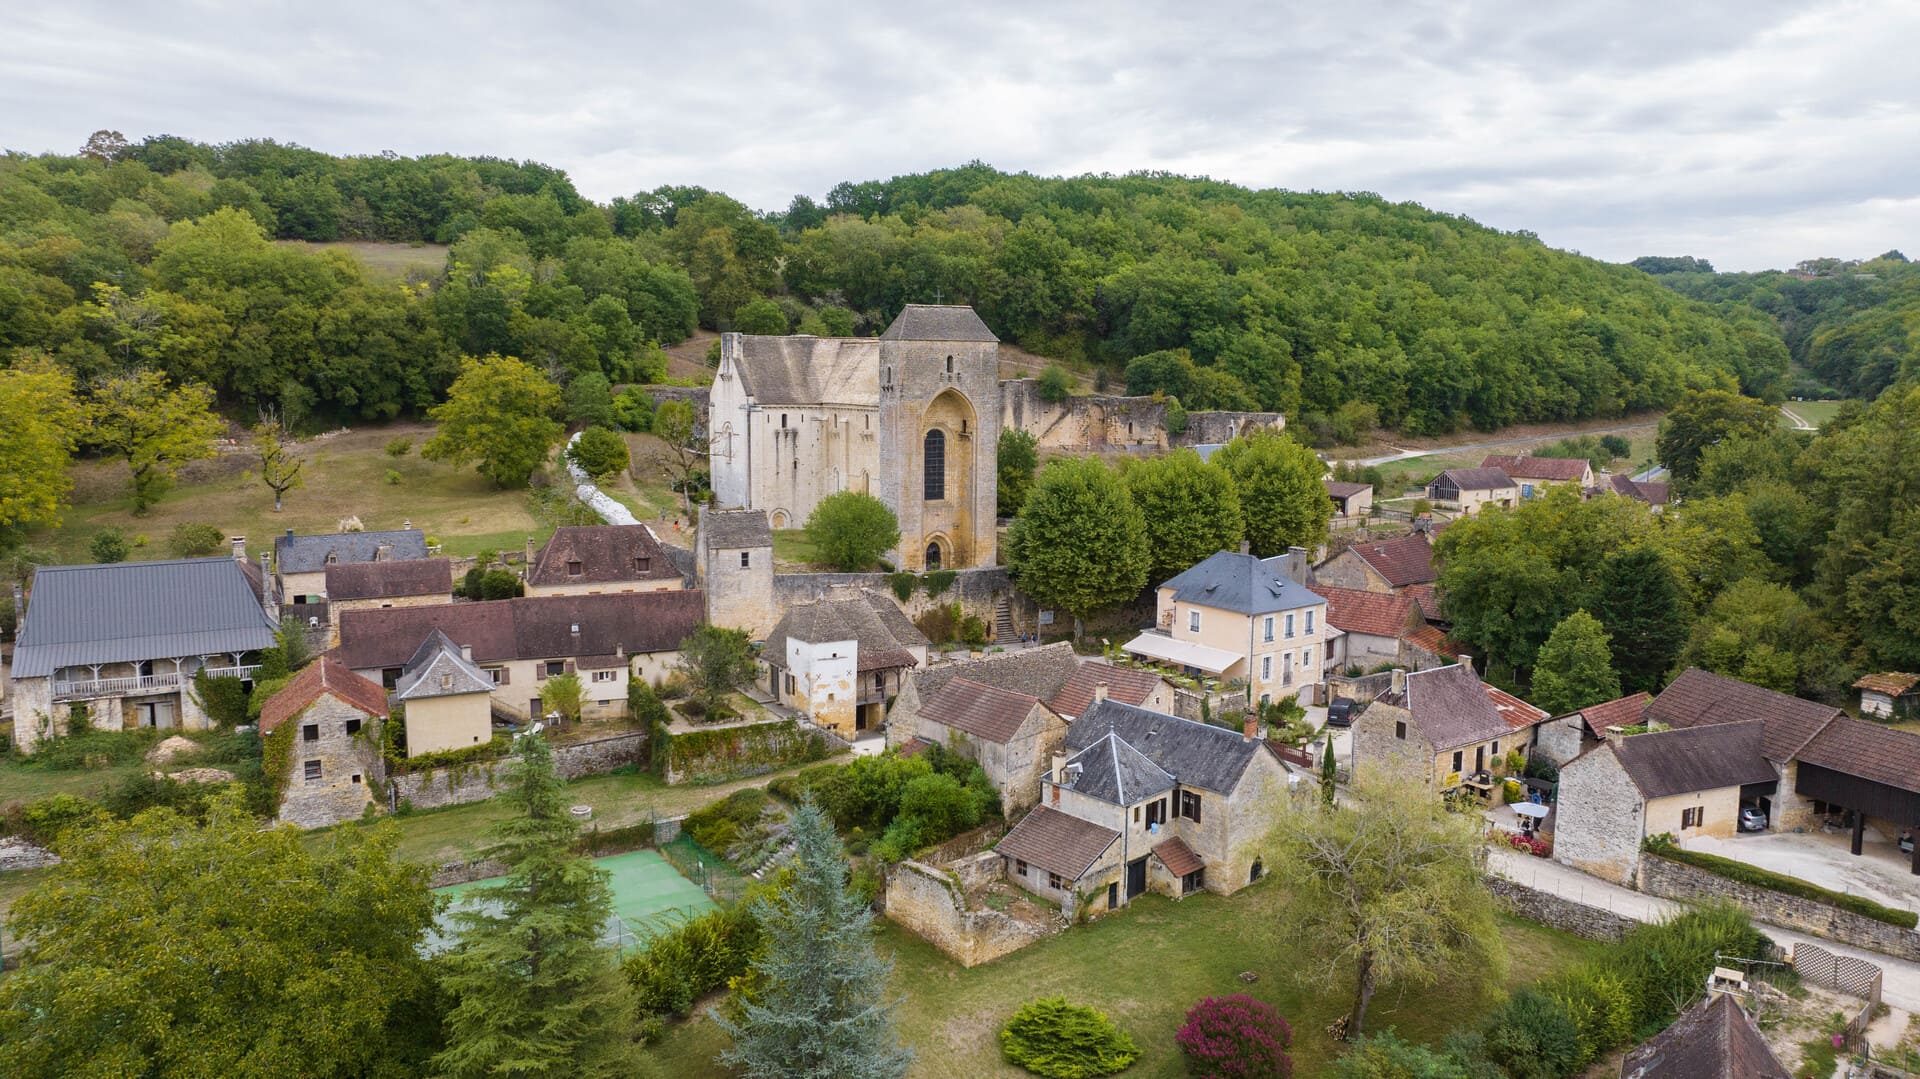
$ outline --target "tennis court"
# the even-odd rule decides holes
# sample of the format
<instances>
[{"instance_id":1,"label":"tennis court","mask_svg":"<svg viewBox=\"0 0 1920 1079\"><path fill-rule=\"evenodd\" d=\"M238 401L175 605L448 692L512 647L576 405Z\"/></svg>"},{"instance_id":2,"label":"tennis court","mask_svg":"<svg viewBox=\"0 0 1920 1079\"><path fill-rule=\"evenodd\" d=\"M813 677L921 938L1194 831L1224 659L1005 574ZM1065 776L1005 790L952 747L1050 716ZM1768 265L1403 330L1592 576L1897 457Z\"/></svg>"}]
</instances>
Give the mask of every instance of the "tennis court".
<instances>
[{"instance_id":1,"label":"tennis court","mask_svg":"<svg viewBox=\"0 0 1920 1079\"><path fill-rule=\"evenodd\" d=\"M623 949L635 947L660 930L716 908L714 901L698 886L691 883L654 850L641 850L594 860L596 865L610 873L614 913L603 938ZM453 927L450 915L468 904L462 898L474 889L497 882L500 878L490 879L436 889L436 893L449 896L452 900L429 947L434 952L449 943Z\"/></svg>"}]
</instances>

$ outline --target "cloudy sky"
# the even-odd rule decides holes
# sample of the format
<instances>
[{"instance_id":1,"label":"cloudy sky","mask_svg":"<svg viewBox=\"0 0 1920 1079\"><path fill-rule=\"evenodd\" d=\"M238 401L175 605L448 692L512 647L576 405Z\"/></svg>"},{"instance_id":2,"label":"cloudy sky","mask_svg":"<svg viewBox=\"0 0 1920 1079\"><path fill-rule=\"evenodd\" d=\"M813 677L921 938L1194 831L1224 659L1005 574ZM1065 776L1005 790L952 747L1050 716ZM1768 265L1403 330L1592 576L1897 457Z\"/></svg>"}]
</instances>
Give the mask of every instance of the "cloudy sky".
<instances>
[{"instance_id":1,"label":"cloudy sky","mask_svg":"<svg viewBox=\"0 0 1920 1079\"><path fill-rule=\"evenodd\" d=\"M96 128L220 141L263 135L341 154L450 152L536 159L567 170L585 195L601 200L669 183L706 185L768 210L846 179L878 178L979 159L1004 169L1050 174L1160 169L1290 189L1366 190L1538 234L1549 243L1615 261L1651 253L1707 256L1721 269L1776 268L1810 256L1867 257L1891 247L1920 248L1920 5L1908 0L1591 0L1578 4L1441 0L1196 4L983 2L918 11L906 3L752 4L326 2L15 3L0 11L0 147L70 153Z\"/></svg>"}]
</instances>

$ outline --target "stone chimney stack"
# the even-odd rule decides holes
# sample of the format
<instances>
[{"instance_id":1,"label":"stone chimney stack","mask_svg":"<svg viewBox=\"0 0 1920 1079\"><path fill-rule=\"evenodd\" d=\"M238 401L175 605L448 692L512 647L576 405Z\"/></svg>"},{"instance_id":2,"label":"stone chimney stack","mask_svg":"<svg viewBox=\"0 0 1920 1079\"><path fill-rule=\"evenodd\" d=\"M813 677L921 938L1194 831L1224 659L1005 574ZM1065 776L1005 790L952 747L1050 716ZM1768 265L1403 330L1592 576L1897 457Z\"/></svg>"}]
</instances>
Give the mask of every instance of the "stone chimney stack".
<instances>
[{"instance_id":1,"label":"stone chimney stack","mask_svg":"<svg viewBox=\"0 0 1920 1079\"><path fill-rule=\"evenodd\" d=\"M1467 669L1470 673L1474 673L1473 661L1473 657L1469 654L1462 653L1456 657L1458 663Z\"/></svg>"},{"instance_id":2,"label":"stone chimney stack","mask_svg":"<svg viewBox=\"0 0 1920 1079\"><path fill-rule=\"evenodd\" d=\"M1102 702L1107 700L1109 695L1109 684L1105 681L1100 681L1095 686L1093 692L1093 699L1094 703Z\"/></svg>"},{"instance_id":3,"label":"stone chimney stack","mask_svg":"<svg viewBox=\"0 0 1920 1079\"><path fill-rule=\"evenodd\" d=\"M246 545L246 538L243 534L230 537L230 541L232 557L237 561L244 562L249 560Z\"/></svg>"},{"instance_id":4,"label":"stone chimney stack","mask_svg":"<svg viewBox=\"0 0 1920 1079\"><path fill-rule=\"evenodd\" d=\"M473 661L472 649L471 645L465 644L461 644L460 649L461 655L463 659L469 662Z\"/></svg>"},{"instance_id":5,"label":"stone chimney stack","mask_svg":"<svg viewBox=\"0 0 1920 1079\"><path fill-rule=\"evenodd\" d=\"M1309 553L1306 548L1292 545L1289 549L1289 558L1288 563L1289 575L1294 582L1304 586L1308 583Z\"/></svg>"},{"instance_id":6,"label":"stone chimney stack","mask_svg":"<svg viewBox=\"0 0 1920 1079\"><path fill-rule=\"evenodd\" d=\"M1394 668L1391 673L1391 693L1397 696L1403 696L1406 691L1406 680L1407 672L1401 668Z\"/></svg>"},{"instance_id":7,"label":"stone chimney stack","mask_svg":"<svg viewBox=\"0 0 1920 1079\"><path fill-rule=\"evenodd\" d=\"M1618 725L1610 725L1604 729L1605 741L1618 746L1627 737L1622 726Z\"/></svg>"},{"instance_id":8,"label":"stone chimney stack","mask_svg":"<svg viewBox=\"0 0 1920 1079\"><path fill-rule=\"evenodd\" d=\"M1239 546L1239 553L1243 555L1250 555L1251 551L1250 541L1243 539Z\"/></svg>"},{"instance_id":9,"label":"stone chimney stack","mask_svg":"<svg viewBox=\"0 0 1920 1079\"><path fill-rule=\"evenodd\" d=\"M20 583L14 582L11 591L11 601L15 619L15 631L16 637L25 621L25 604L23 588Z\"/></svg>"},{"instance_id":10,"label":"stone chimney stack","mask_svg":"<svg viewBox=\"0 0 1920 1079\"><path fill-rule=\"evenodd\" d=\"M1057 784L1063 781L1063 774L1066 757L1063 751L1056 750L1051 756L1050 778Z\"/></svg>"}]
</instances>

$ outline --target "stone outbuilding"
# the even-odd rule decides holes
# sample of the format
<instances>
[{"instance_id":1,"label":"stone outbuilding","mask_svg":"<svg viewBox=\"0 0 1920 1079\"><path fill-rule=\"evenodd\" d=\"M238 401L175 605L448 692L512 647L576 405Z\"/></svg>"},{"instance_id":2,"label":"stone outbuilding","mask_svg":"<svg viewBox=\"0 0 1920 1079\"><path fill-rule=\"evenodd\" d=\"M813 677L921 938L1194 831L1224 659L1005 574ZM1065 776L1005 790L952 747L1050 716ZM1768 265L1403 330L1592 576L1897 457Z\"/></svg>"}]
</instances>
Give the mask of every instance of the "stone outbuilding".
<instances>
[{"instance_id":1,"label":"stone outbuilding","mask_svg":"<svg viewBox=\"0 0 1920 1079\"><path fill-rule=\"evenodd\" d=\"M707 620L712 625L746 631L753 640L765 640L781 616L775 599L772 537L767 514L762 510L727 510L707 508L700 513L696 542L697 583L707 597Z\"/></svg>"},{"instance_id":2,"label":"stone outbuilding","mask_svg":"<svg viewBox=\"0 0 1920 1079\"><path fill-rule=\"evenodd\" d=\"M1864 715L1885 719L1903 719L1920 716L1920 675L1897 672L1881 672L1863 676L1853 686L1860 691L1860 712Z\"/></svg>"},{"instance_id":3,"label":"stone outbuilding","mask_svg":"<svg viewBox=\"0 0 1920 1079\"><path fill-rule=\"evenodd\" d=\"M288 775L277 819L309 829L361 818L371 799L369 777L381 777L380 726L388 714L387 695L380 685L355 673L329 654L310 663L262 706L259 727L264 739L288 724L297 724L285 759L262 761L268 773L280 772Z\"/></svg>"},{"instance_id":4,"label":"stone outbuilding","mask_svg":"<svg viewBox=\"0 0 1920 1079\"><path fill-rule=\"evenodd\" d=\"M1372 485L1345 481L1324 480L1323 485L1333 506L1335 517L1364 517L1371 511L1374 492Z\"/></svg>"},{"instance_id":5,"label":"stone outbuilding","mask_svg":"<svg viewBox=\"0 0 1920 1079\"><path fill-rule=\"evenodd\" d=\"M1627 1052L1618 1073L1626 1079L1789 1079L1793 1074L1775 1056L1755 1021L1730 992L1713 993L1688 1008L1665 1030Z\"/></svg>"},{"instance_id":6,"label":"stone outbuilding","mask_svg":"<svg viewBox=\"0 0 1920 1079\"><path fill-rule=\"evenodd\" d=\"M422 560L429 557L424 533L418 529L342 532L327 534L297 535L292 528L274 540L274 572L281 603L292 606L326 602L325 574L328 566L377 562Z\"/></svg>"},{"instance_id":7,"label":"stone outbuilding","mask_svg":"<svg viewBox=\"0 0 1920 1079\"><path fill-rule=\"evenodd\" d=\"M898 695L906 672L925 663L929 641L890 598L869 590L861 590L855 598L819 600L790 608L769 634L761 654L769 674L769 689L778 702L806 714L815 723L851 739L860 732L879 729L885 717L887 702Z\"/></svg>"},{"instance_id":8,"label":"stone outbuilding","mask_svg":"<svg viewBox=\"0 0 1920 1079\"><path fill-rule=\"evenodd\" d=\"M1560 767L1605 740L1609 727L1626 727L1641 723L1641 715L1651 698L1649 694L1641 692L1550 718L1536 728L1535 753Z\"/></svg>"},{"instance_id":9,"label":"stone outbuilding","mask_svg":"<svg viewBox=\"0 0 1920 1079\"><path fill-rule=\"evenodd\" d=\"M1489 795L1494 787L1491 775L1508 752L1530 753L1534 726L1547 717L1544 712L1481 681L1468 662L1416 672L1394 671L1388 690L1362 708L1353 724L1355 774L1376 770L1429 786L1442 793L1464 786Z\"/></svg>"},{"instance_id":10,"label":"stone outbuilding","mask_svg":"<svg viewBox=\"0 0 1920 1079\"><path fill-rule=\"evenodd\" d=\"M1528 454L1512 455L1487 455L1480 468L1501 470L1518 485L1521 500L1530 499L1547 487L1555 484L1570 485L1583 492L1595 484L1591 463L1587 459L1539 457Z\"/></svg>"},{"instance_id":11,"label":"stone outbuilding","mask_svg":"<svg viewBox=\"0 0 1920 1079\"><path fill-rule=\"evenodd\" d=\"M473 663L470 648L457 645L436 627L409 660L396 682L393 699L402 709L407 757L434 752L468 748L491 740L491 697L494 687L491 677Z\"/></svg>"},{"instance_id":12,"label":"stone outbuilding","mask_svg":"<svg viewBox=\"0 0 1920 1079\"><path fill-rule=\"evenodd\" d=\"M1512 508L1520 498L1520 485L1500 468L1445 469L1431 480L1427 487L1428 498L1433 502L1453 509L1463 515L1472 515L1488 505Z\"/></svg>"},{"instance_id":13,"label":"stone outbuilding","mask_svg":"<svg viewBox=\"0 0 1920 1079\"><path fill-rule=\"evenodd\" d=\"M954 677L920 702L916 722L916 740L946 747L979 763L999 795L1003 814L1010 818L1038 802L1040 782L1067 733L1067 722L1048 705L1032 695Z\"/></svg>"}]
</instances>

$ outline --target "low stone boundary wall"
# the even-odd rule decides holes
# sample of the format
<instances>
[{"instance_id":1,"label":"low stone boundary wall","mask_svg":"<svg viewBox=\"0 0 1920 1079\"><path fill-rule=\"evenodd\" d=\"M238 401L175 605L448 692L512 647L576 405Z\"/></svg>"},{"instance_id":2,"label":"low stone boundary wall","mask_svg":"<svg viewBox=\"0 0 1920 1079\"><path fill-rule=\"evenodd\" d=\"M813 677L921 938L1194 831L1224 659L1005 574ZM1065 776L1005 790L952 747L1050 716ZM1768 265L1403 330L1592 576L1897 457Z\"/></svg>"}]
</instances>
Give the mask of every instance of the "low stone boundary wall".
<instances>
[{"instance_id":1,"label":"low stone boundary wall","mask_svg":"<svg viewBox=\"0 0 1920 1079\"><path fill-rule=\"evenodd\" d=\"M497 793L496 773L506 765L507 758L499 760L394 776L389 779L398 799L408 800L416 810L483 801ZM625 764L638 763L645 758L647 736L645 732L634 731L592 741L553 746L556 774L565 779L608 772Z\"/></svg>"},{"instance_id":2,"label":"low stone boundary wall","mask_svg":"<svg viewBox=\"0 0 1920 1079\"><path fill-rule=\"evenodd\" d=\"M934 607L958 603L965 613L977 616L988 622L990 631L998 602L1004 598L1008 601L1021 628L1031 631L1034 627L1030 616L1025 616L1031 605L1015 592L1007 571L1000 567L958 570L950 586L937 595L929 596L921 583L902 606L910 618L918 617ZM897 599L892 590L892 574L877 573L778 573L773 577L776 608L783 609L816 600L849 594L852 590L864 588Z\"/></svg>"},{"instance_id":3,"label":"low stone boundary wall","mask_svg":"<svg viewBox=\"0 0 1920 1079\"><path fill-rule=\"evenodd\" d=\"M477 881L506 874L509 867L504 863L492 860L481 860L468 862L462 861L444 863L435 871L429 881L430 887L437 888Z\"/></svg>"},{"instance_id":4,"label":"low stone boundary wall","mask_svg":"<svg viewBox=\"0 0 1920 1079\"><path fill-rule=\"evenodd\" d=\"M1489 877L1487 884L1498 905L1512 914L1588 939L1617 941L1636 923L1633 919L1556 895L1501 877Z\"/></svg>"},{"instance_id":5,"label":"low stone boundary wall","mask_svg":"<svg viewBox=\"0 0 1920 1079\"><path fill-rule=\"evenodd\" d=\"M1920 933L1814 901L1735 881L1701 869L1648 854L1640 857L1639 886L1641 891L1668 898L1691 901L1730 900L1747 910L1755 919L1903 959L1920 961Z\"/></svg>"},{"instance_id":6,"label":"low stone boundary wall","mask_svg":"<svg viewBox=\"0 0 1920 1079\"><path fill-rule=\"evenodd\" d=\"M991 909L969 910L965 892L957 875L920 861L902 861L888 875L885 896L885 916L912 930L965 967L973 967L1013 952L1059 930L1032 925ZM970 875L978 885L1004 874L1004 860L997 856L981 857L965 860ZM988 863L1001 868L996 875Z\"/></svg>"}]
</instances>

